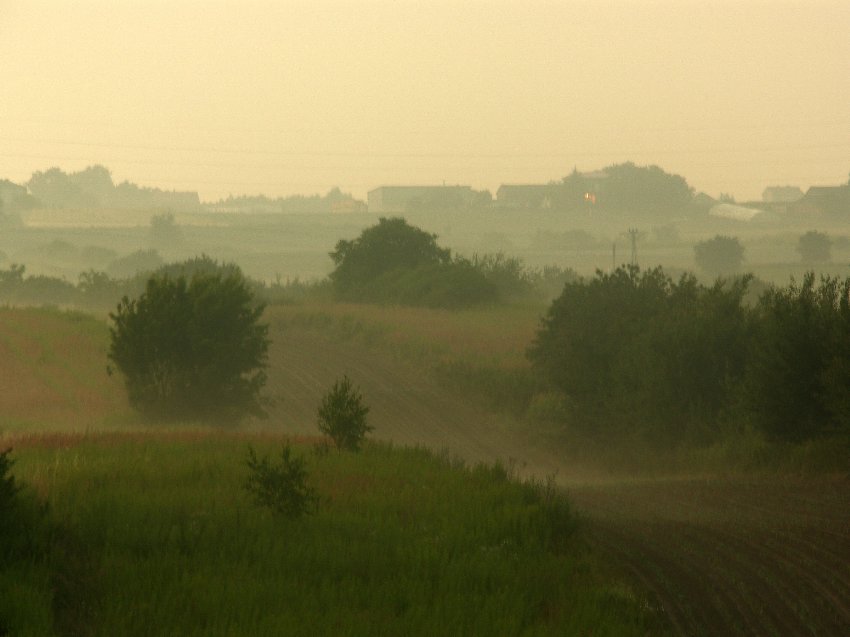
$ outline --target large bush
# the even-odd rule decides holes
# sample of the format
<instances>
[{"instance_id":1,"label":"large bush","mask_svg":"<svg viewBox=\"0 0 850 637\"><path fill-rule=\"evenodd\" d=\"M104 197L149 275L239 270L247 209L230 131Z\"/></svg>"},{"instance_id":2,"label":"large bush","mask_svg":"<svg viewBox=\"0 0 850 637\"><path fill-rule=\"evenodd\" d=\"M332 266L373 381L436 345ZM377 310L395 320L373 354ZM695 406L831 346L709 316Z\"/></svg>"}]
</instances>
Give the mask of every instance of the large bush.
<instances>
[{"instance_id":1,"label":"large bush","mask_svg":"<svg viewBox=\"0 0 850 637\"><path fill-rule=\"evenodd\" d=\"M813 273L808 273L801 284L792 283L787 288L770 288L760 299L756 312L756 332L751 347L744 394L744 405L753 424L773 438L791 440L801 440L829 433L850 432L850 307L848 303L850 279L822 278L818 284Z\"/></svg>"},{"instance_id":2,"label":"large bush","mask_svg":"<svg viewBox=\"0 0 850 637\"><path fill-rule=\"evenodd\" d=\"M409 224L402 218L381 218L378 224L366 229L355 240L340 240L330 255L336 267L330 276L336 298L346 300L437 307L455 307L495 301L497 296L496 286L488 280L484 273L470 262L461 258L452 258L450 251L437 245L435 236Z\"/></svg>"},{"instance_id":3,"label":"large bush","mask_svg":"<svg viewBox=\"0 0 850 637\"><path fill-rule=\"evenodd\" d=\"M659 268L642 272L635 265L608 273L598 272L593 280L567 283L560 297L553 302L528 353L534 366L548 384L566 396L573 409L572 420L602 433L637 432L654 441L674 441L704 432L717 419L726 404L728 386L743 375L748 328L742 300L748 280L702 286L689 274L675 282Z\"/></svg>"},{"instance_id":4,"label":"large bush","mask_svg":"<svg viewBox=\"0 0 850 637\"><path fill-rule=\"evenodd\" d=\"M198 419L232 422L250 414L262 415L260 392L266 380L264 370L268 349L267 326L259 322L263 307L255 302L253 294L238 269L230 268L220 273L196 273L192 276L159 274L150 278L142 294L133 300L125 296L110 317L113 322L109 358L124 375L131 404L147 416L165 420Z\"/></svg>"},{"instance_id":5,"label":"large bush","mask_svg":"<svg viewBox=\"0 0 850 637\"><path fill-rule=\"evenodd\" d=\"M711 239L699 242L694 246L695 261L699 268L711 276L716 276L734 274L740 271L744 260L744 248L737 238L718 235Z\"/></svg>"},{"instance_id":6,"label":"large bush","mask_svg":"<svg viewBox=\"0 0 850 637\"><path fill-rule=\"evenodd\" d=\"M800 236L798 241L797 250L800 255L803 262L808 264L819 263L827 263L831 261L831 252L832 242L828 234L815 231L810 231Z\"/></svg>"}]
</instances>

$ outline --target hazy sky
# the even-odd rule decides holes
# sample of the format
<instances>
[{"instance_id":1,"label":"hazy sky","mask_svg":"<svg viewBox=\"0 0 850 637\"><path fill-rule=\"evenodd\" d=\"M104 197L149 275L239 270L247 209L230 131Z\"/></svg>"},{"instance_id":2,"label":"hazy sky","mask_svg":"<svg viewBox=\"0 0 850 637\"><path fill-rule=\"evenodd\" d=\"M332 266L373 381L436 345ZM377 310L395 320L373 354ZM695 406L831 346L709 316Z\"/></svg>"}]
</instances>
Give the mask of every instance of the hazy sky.
<instances>
[{"instance_id":1,"label":"hazy sky","mask_svg":"<svg viewBox=\"0 0 850 637\"><path fill-rule=\"evenodd\" d=\"M322 1L266 2L0 0L0 176L24 182L33 171L55 166L72 171L97 162L110 167L114 178L162 188L197 190L205 200L241 193L287 194L324 192L336 184L358 196L381 184L462 183L495 191L500 183L540 183L563 177L573 169L588 170L628 160L682 174L697 190L757 199L766 186L846 183L850 169L850 0L779 2L680 0L673 2L406 2Z\"/></svg>"}]
</instances>

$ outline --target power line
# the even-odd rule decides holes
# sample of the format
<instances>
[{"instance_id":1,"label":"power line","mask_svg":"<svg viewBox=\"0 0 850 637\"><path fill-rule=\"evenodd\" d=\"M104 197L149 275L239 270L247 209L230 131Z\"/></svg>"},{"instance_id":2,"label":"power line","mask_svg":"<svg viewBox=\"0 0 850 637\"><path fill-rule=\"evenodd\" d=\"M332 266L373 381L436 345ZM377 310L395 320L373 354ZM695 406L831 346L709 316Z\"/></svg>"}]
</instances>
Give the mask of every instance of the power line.
<instances>
[{"instance_id":1,"label":"power line","mask_svg":"<svg viewBox=\"0 0 850 637\"><path fill-rule=\"evenodd\" d=\"M49 144L101 148L115 148L139 150L257 155L294 157L301 156L379 158L461 158L465 159L486 158L497 159L602 157L616 155L666 154L671 155L705 154L739 152L772 152L850 148L850 141L826 144L814 144L758 147L743 147L738 146L715 148L689 149L647 149L526 153L510 152L484 153L430 152L368 152L297 150L274 150L253 148L176 146L103 142L89 142L74 140L36 139L0 137L1 143Z\"/></svg>"}]
</instances>

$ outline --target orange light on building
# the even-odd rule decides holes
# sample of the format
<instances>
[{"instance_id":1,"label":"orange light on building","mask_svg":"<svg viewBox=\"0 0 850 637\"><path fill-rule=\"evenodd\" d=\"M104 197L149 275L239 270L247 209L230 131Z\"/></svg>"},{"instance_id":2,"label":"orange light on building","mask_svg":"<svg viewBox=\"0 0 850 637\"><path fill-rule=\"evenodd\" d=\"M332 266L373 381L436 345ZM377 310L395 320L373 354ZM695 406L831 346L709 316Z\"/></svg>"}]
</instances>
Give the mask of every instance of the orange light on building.
<instances>
[{"instance_id":1,"label":"orange light on building","mask_svg":"<svg viewBox=\"0 0 850 637\"><path fill-rule=\"evenodd\" d=\"M584 199L585 201L590 203L591 204L595 204L596 202L596 195L593 193L588 192L584 193Z\"/></svg>"}]
</instances>

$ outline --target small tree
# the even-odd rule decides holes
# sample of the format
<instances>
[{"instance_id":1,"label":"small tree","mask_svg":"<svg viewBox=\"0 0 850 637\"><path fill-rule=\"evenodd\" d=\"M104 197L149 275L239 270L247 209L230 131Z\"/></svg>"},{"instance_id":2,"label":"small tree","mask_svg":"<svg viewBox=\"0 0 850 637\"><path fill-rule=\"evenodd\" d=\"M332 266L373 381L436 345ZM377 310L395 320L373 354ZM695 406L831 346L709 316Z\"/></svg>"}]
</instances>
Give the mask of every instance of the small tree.
<instances>
[{"instance_id":1,"label":"small tree","mask_svg":"<svg viewBox=\"0 0 850 637\"><path fill-rule=\"evenodd\" d=\"M246 462L251 472L244 485L245 489L252 494L257 505L269 507L275 512L292 520L308 513L314 513L318 506L318 497L315 492L307 483L307 473L304 459L292 455L291 446L287 443L282 450L279 463L273 466L268 457L258 459L253 448L249 448Z\"/></svg>"},{"instance_id":2,"label":"small tree","mask_svg":"<svg viewBox=\"0 0 850 637\"><path fill-rule=\"evenodd\" d=\"M744 248L737 238L718 235L711 239L697 243L694 248L696 264L709 275L715 276L733 274L740 271L744 258Z\"/></svg>"},{"instance_id":3,"label":"small tree","mask_svg":"<svg viewBox=\"0 0 850 637\"><path fill-rule=\"evenodd\" d=\"M798 242L797 249L803 262L807 264L820 263L827 263L831 261L831 240L827 234L815 231L809 231L801 236Z\"/></svg>"},{"instance_id":4,"label":"small tree","mask_svg":"<svg viewBox=\"0 0 850 637\"><path fill-rule=\"evenodd\" d=\"M346 375L340 380L336 381L331 389L323 398L318 411L318 426L320 431L331 438L338 449L347 449L353 451L357 451L366 434L374 429L366 423L366 416L369 411L368 407L364 405L362 395L354 388Z\"/></svg>"},{"instance_id":5,"label":"small tree","mask_svg":"<svg viewBox=\"0 0 850 637\"><path fill-rule=\"evenodd\" d=\"M268 348L267 325L258 323L264 307L254 302L253 295L239 270L226 273L195 273L188 282L185 276L158 275L149 279L144 293L136 299L123 298L115 313L109 314L113 322L109 358L124 375L131 404L145 415L164 420L207 419L223 422L234 422L249 414L263 415L259 394L266 381L265 368Z\"/></svg>"}]
</instances>

